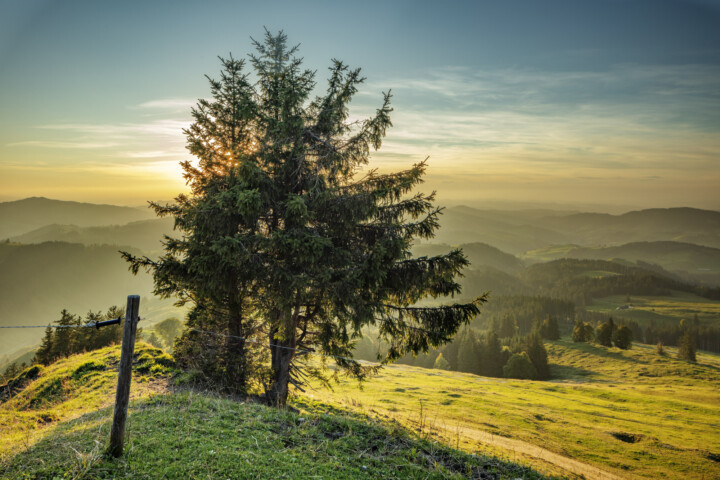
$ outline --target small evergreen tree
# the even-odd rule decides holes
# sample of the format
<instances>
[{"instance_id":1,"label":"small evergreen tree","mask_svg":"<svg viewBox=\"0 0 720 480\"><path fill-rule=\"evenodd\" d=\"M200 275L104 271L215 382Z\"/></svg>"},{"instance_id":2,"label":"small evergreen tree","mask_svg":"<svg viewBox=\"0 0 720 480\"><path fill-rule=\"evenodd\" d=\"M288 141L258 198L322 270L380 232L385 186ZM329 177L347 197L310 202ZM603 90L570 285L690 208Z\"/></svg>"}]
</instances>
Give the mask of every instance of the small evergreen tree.
<instances>
[{"instance_id":1,"label":"small evergreen tree","mask_svg":"<svg viewBox=\"0 0 720 480\"><path fill-rule=\"evenodd\" d=\"M526 352L536 370L536 378L541 380L548 379L550 376L547 351L544 346L541 336L537 333L533 333L528 336L526 340L525 352Z\"/></svg>"},{"instance_id":2,"label":"small evergreen tree","mask_svg":"<svg viewBox=\"0 0 720 480\"><path fill-rule=\"evenodd\" d=\"M533 379L537 378L537 372L526 351L519 354L513 354L509 359L507 363L503 368L503 375L505 378L526 379Z\"/></svg>"},{"instance_id":3,"label":"small evergreen tree","mask_svg":"<svg viewBox=\"0 0 720 480\"><path fill-rule=\"evenodd\" d=\"M52 362L51 357L53 350L53 346L54 332L52 327L48 326L45 330L45 333L40 346L36 352L32 362L46 365Z\"/></svg>"},{"instance_id":4,"label":"small evergreen tree","mask_svg":"<svg viewBox=\"0 0 720 480\"><path fill-rule=\"evenodd\" d=\"M558 340L560 337L560 332L558 323L557 318L548 314L542 324L540 328L540 332L543 338L550 340Z\"/></svg>"},{"instance_id":5,"label":"small evergreen tree","mask_svg":"<svg viewBox=\"0 0 720 480\"><path fill-rule=\"evenodd\" d=\"M463 372L479 374L480 370L480 358L478 344L476 337L472 329L465 328L461 336L460 345L458 351L457 370Z\"/></svg>"},{"instance_id":6,"label":"small evergreen tree","mask_svg":"<svg viewBox=\"0 0 720 480\"><path fill-rule=\"evenodd\" d=\"M572 333L572 338L573 342L578 343L585 342L585 330L583 321L581 319L577 319L574 327Z\"/></svg>"},{"instance_id":7,"label":"small evergreen tree","mask_svg":"<svg viewBox=\"0 0 720 480\"><path fill-rule=\"evenodd\" d=\"M657 344L656 348L657 354L661 356L665 356L666 353L665 353L662 341L659 341Z\"/></svg>"},{"instance_id":8,"label":"small evergreen tree","mask_svg":"<svg viewBox=\"0 0 720 480\"><path fill-rule=\"evenodd\" d=\"M498 336L494 330L491 330L486 336L481 350L480 371L481 375L492 377L502 377L502 368L505 364L507 360L503 354L502 347Z\"/></svg>"},{"instance_id":9,"label":"small evergreen tree","mask_svg":"<svg viewBox=\"0 0 720 480\"><path fill-rule=\"evenodd\" d=\"M612 341L614 330L614 323L611 323L612 319L610 317L610 321L600 324L596 330L595 337L596 342L601 345L608 347L612 347Z\"/></svg>"},{"instance_id":10,"label":"small evergreen tree","mask_svg":"<svg viewBox=\"0 0 720 480\"><path fill-rule=\"evenodd\" d=\"M613 344L618 348L626 350L631 348L633 339L633 333L631 329L626 326L619 326L615 331L613 335Z\"/></svg>"},{"instance_id":11,"label":"small evergreen tree","mask_svg":"<svg viewBox=\"0 0 720 480\"><path fill-rule=\"evenodd\" d=\"M692 362L696 362L696 354L695 339L693 334L690 330L686 330L684 334L680 337L678 349L678 358Z\"/></svg>"},{"instance_id":12,"label":"small evergreen tree","mask_svg":"<svg viewBox=\"0 0 720 480\"><path fill-rule=\"evenodd\" d=\"M163 347L163 343L156 333L153 331L147 337L145 341L149 344L156 348L162 349Z\"/></svg>"}]
</instances>

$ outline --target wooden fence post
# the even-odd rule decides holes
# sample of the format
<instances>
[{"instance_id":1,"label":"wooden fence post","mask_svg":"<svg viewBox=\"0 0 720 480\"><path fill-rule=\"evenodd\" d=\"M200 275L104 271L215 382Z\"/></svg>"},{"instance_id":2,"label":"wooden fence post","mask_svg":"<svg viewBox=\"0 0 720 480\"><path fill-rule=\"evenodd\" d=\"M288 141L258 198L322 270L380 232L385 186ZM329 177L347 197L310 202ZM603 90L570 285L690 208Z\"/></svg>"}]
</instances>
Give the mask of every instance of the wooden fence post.
<instances>
[{"instance_id":1,"label":"wooden fence post","mask_svg":"<svg viewBox=\"0 0 720 480\"><path fill-rule=\"evenodd\" d=\"M123 450L124 436L131 380L131 372L138 318L140 295L129 295L127 299L127 305L125 313L125 320L116 394L115 407L108 451L113 457L122 457Z\"/></svg>"}]
</instances>

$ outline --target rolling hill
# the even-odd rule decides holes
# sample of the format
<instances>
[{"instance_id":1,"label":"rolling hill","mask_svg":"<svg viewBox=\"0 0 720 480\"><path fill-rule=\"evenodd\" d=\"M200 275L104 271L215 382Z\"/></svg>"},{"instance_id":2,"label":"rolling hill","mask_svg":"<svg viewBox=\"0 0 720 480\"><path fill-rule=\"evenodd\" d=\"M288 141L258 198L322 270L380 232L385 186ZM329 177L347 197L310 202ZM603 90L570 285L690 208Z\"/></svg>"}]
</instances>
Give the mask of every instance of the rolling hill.
<instances>
[{"instance_id":1,"label":"rolling hill","mask_svg":"<svg viewBox=\"0 0 720 480\"><path fill-rule=\"evenodd\" d=\"M635 242L617 246L601 247L582 247L575 245L555 246L526 252L521 258L531 261L548 261L563 258L611 260L622 259L632 262L641 261L659 265L668 271L680 274L686 278L713 284L720 284L720 249L688 243L668 241L657 241L653 242Z\"/></svg>"},{"instance_id":2,"label":"rolling hill","mask_svg":"<svg viewBox=\"0 0 720 480\"><path fill-rule=\"evenodd\" d=\"M168 478L358 478L363 479L392 478L444 479L481 478L539 479L544 477L532 469L485 455L463 452L424 438L397 424L305 399L297 399L294 411L281 410L210 393L188 390L172 391L168 377L172 364L172 358L145 344L137 344L125 452L119 461L103 455L109 432L119 350L117 346L73 356L47 366L24 372L25 379L10 399L0 400L0 478L124 478L145 479Z\"/></svg>"}]
</instances>

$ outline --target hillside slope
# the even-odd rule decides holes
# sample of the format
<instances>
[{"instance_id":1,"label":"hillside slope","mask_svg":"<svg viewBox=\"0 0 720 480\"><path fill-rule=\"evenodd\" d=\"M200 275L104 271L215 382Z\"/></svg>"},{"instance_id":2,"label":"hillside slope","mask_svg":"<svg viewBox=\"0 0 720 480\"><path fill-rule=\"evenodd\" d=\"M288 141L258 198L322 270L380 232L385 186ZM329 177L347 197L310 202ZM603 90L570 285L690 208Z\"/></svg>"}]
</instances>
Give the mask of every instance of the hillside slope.
<instances>
[{"instance_id":1,"label":"hillside slope","mask_svg":"<svg viewBox=\"0 0 720 480\"><path fill-rule=\"evenodd\" d=\"M174 478L232 479L245 478L521 478L534 479L543 477L530 469L481 455L469 455L431 441L421 439L396 424L369 419L365 416L346 413L315 402L305 401L296 404L302 411L294 413L195 392L161 392L158 388L167 372L169 357L141 343L138 351L132 402L129 413L125 454L120 461L109 459L101 453L107 441L112 411L110 407L115 372L112 368L120 349L114 347L72 357L41 370L31 382L11 400L0 404L0 478L130 478L141 479Z\"/></svg>"}]
</instances>

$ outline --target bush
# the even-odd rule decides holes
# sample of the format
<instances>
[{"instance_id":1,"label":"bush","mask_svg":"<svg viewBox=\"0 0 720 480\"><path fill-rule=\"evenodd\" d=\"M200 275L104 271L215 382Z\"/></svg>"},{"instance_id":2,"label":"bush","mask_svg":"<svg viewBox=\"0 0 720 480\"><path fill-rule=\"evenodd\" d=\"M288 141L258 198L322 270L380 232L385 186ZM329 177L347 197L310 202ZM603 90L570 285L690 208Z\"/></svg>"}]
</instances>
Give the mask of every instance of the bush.
<instances>
[{"instance_id":1,"label":"bush","mask_svg":"<svg viewBox=\"0 0 720 480\"><path fill-rule=\"evenodd\" d=\"M626 326L622 326L617 328L613 334L613 342L616 347L627 350L631 348L633 339L633 333L631 329Z\"/></svg>"},{"instance_id":2,"label":"bush","mask_svg":"<svg viewBox=\"0 0 720 480\"><path fill-rule=\"evenodd\" d=\"M503 368L503 373L505 378L526 379L537 379L537 371L526 352L521 353L512 355L505 366Z\"/></svg>"},{"instance_id":3,"label":"bush","mask_svg":"<svg viewBox=\"0 0 720 480\"><path fill-rule=\"evenodd\" d=\"M609 322L605 322L598 326L596 332L595 339L598 344L608 347L612 347L612 340L614 327Z\"/></svg>"}]
</instances>

